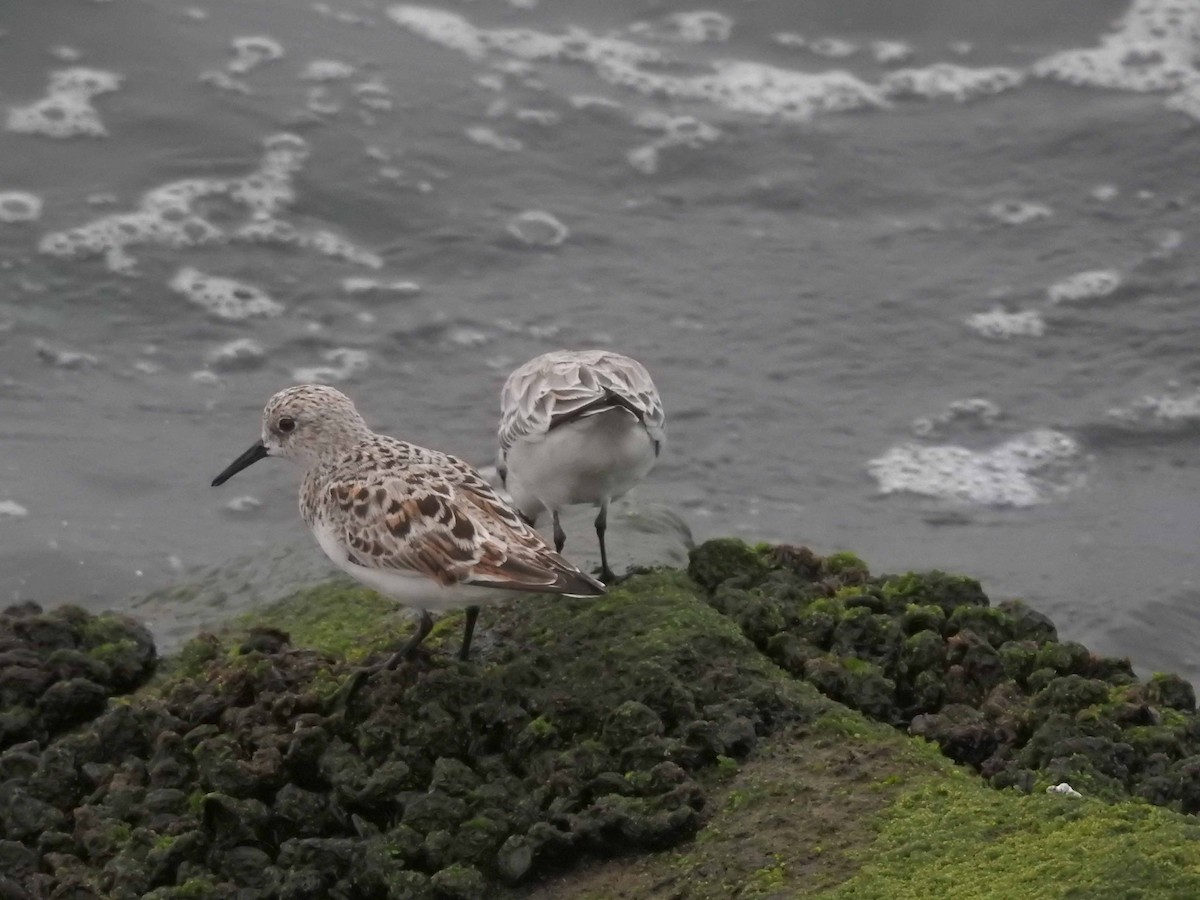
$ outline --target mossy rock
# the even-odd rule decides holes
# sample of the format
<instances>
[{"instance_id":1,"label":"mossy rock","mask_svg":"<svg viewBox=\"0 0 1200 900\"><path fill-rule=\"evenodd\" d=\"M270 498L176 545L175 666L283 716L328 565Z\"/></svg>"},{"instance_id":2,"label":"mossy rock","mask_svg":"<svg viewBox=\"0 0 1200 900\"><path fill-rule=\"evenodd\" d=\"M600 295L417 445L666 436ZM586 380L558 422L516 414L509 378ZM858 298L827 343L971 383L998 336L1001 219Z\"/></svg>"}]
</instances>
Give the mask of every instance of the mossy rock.
<instances>
[{"instance_id":1,"label":"mossy rock","mask_svg":"<svg viewBox=\"0 0 1200 900\"><path fill-rule=\"evenodd\" d=\"M937 570L923 573L911 572L901 575L882 577L881 590L885 596L901 599L907 604L924 605L937 605L949 617L959 606L988 606L989 602L978 581L972 578L948 574Z\"/></svg>"},{"instance_id":2,"label":"mossy rock","mask_svg":"<svg viewBox=\"0 0 1200 900\"><path fill-rule=\"evenodd\" d=\"M688 574L701 587L710 592L731 579L737 578L744 585L751 586L764 579L770 570L770 562L764 557L764 553L735 538L721 538L707 541L689 552Z\"/></svg>"},{"instance_id":3,"label":"mossy rock","mask_svg":"<svg viewBox=\"0 0 1200 900\"><path fill-rule=\"evenodd\" d=\"M600 599L524 598L484 611L476 657L466 665L451 658L461 620L444 616L420 660L364 679L355 666L380 658L408 632L391 603L343 581L311 588L194 643L170 674L55 741L0 756L1 810L0 856L37 897L87 887L100 896L119 880L141 896L228 896L232 884L263 896L544 897L558 884L575 900L620 896L692 898L834 896L948 896L947 874L960 868L963 897L992 897L958 835L957 806L969 807L975 845L1006 841L1027 856L992 864L1025 890L1039 838L1054 850L1045 872L1075 872L1068 836L1091 843L1081 853L1106 865L1113 829L1144 850L1145 827L1176 848L1133 876L1107 869L1120 897L1139 884L1155 898L1195 884L1190 819L1150 817L1130 795L1188 812L1200 810L1200 728L1188 690L1170 677L1133 685L1125 661L1095 656L1079 645L1048 640L1053 627L1016 607L991 608L975 581L937 572L873 578L856 556L728 542L711 545L690 573L662 570L635 575ZM66 679L99 677L108 664L64 643L82 617L69 611L59 625L36 631L37 644ZM1084 801L1043 794L1050 779L1070 781ZM616 870L608 884L586 888L591 873ZM938 746L915 742L890 726L923 734ZM1073 874L1064 890L1095 884ZM950 765L943 752L984 776Z\"/></svg>"}]
</instances>

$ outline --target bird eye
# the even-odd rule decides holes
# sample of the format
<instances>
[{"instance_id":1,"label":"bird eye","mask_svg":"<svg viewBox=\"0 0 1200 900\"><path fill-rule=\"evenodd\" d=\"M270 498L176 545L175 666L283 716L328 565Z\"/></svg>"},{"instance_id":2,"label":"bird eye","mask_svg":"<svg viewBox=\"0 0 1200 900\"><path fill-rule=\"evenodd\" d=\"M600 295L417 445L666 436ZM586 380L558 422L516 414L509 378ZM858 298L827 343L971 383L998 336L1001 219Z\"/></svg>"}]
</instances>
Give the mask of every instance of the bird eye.
<instances>
[{"instance_id":1,"label":"bird eye","mask_svg":"<svg viewBox=\"0 0 1200 900\"><path fill-rule=\"evenodd\" d=\"M296 423L294 419L290 417L282 417L278 423L278 430L283 433L290 433L295 429Z\"/></svg>"}]
</instances>

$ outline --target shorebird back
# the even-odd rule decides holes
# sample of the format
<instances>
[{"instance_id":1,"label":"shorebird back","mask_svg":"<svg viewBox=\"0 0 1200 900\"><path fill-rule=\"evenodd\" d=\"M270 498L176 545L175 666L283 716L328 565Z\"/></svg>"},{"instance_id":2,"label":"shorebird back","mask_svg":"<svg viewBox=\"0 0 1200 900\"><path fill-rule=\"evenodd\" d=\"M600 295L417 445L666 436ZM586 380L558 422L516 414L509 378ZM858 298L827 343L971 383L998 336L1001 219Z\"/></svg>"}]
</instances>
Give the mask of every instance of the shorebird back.
<instances>
[{"instance_id":1,"label":"shorebird back","mask_svg":"<svg viewBox=\"0 0 1200 900\"><path fill-rule=\"evenodd\" d=\"M605 543L607 512L610 501L625 494L654 467L665 443L665 413L657 390L646 368L630 357L604 350L548 352L522 365L508 377L501 394L501 420L499 430L499 472L521 515L532 524L544 510L552 513L556 551L561 552L566 540L560 521L561 507L588 502L601 507L595 523L600 545L603 580L612 581Z\"/></svg>"}]
</instances>

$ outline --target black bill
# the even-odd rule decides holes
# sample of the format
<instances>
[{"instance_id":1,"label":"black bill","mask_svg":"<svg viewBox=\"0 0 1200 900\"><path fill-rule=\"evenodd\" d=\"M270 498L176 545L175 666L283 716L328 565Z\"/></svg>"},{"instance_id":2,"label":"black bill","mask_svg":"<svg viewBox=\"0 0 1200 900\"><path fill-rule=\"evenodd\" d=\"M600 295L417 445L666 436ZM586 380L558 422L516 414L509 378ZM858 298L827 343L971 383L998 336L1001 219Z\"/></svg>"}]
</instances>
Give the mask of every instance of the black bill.
<instances>
[{"instance_id":1,"label":"black bill","mask_svg":"<svg viewBox=\"0 0 1200 900\"><path fill-rule=\"evenodd\" d=\"M258 461L265 458L269 455L267 450L260 439L211 481L212 486L219 486L237 473Z\"/></svg>"}]
</instances>

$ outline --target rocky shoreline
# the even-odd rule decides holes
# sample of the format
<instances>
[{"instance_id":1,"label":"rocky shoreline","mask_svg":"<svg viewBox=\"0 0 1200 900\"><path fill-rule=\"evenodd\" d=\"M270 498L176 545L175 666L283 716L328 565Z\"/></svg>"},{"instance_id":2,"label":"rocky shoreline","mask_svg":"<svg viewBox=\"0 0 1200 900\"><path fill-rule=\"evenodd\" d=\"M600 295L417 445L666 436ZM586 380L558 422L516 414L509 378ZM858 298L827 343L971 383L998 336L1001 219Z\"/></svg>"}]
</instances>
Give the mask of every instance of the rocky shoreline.
<instances>
[{"instance_id":1,"label":"rocky shoreline","mask_svg":"<svg viewBox=\"0 0 1200 900\"><path fill-rule=\"evenodd\" d=\"M439 646L443 633L452 645L457 619L440 622L420 661L363 679L358 667L404 631L386 623L391 606L367 590L338 581L305 589L159 660L147 630L125 617L22 605L0 614L0 898L470 898L531 896L782 897L805 895L901 896L883 884L903 873L919 897L938 866L906 871L911 846L883 870L891 840L903 847L906 823L982 807L1020 835L1050 819L1060 834L1105 822L1133 848L1144 838L1166 854L1151 874L1126 872L1155 896L1196 896L1200 878L1189 849L1200 835L1200 723L1191 684L1168 674L1139 681L1127 660L1103 657L1059 638L1051 621L1019 602L991 606L975 580L936 572L874 576L852 553L820 557L805 548L757 546L726 538L693 549L687 569L641 570L600 600L523 599L485 613L478 657L464 665ZM1120 888L1120 855L1094 844L1099 864L1085 876ZM1047 797L1046 787L1066 780L1084 797ZM1062 881L1063 891L1011 896L1067 896L1083 875ZM751 802L738 799L768 781L774 787ZM778 831L778 848L746 851ZM906 734L932 741L953 764ZM1065 803L1083 812L1057 822Z\"/></svg>"}]
</instances>

